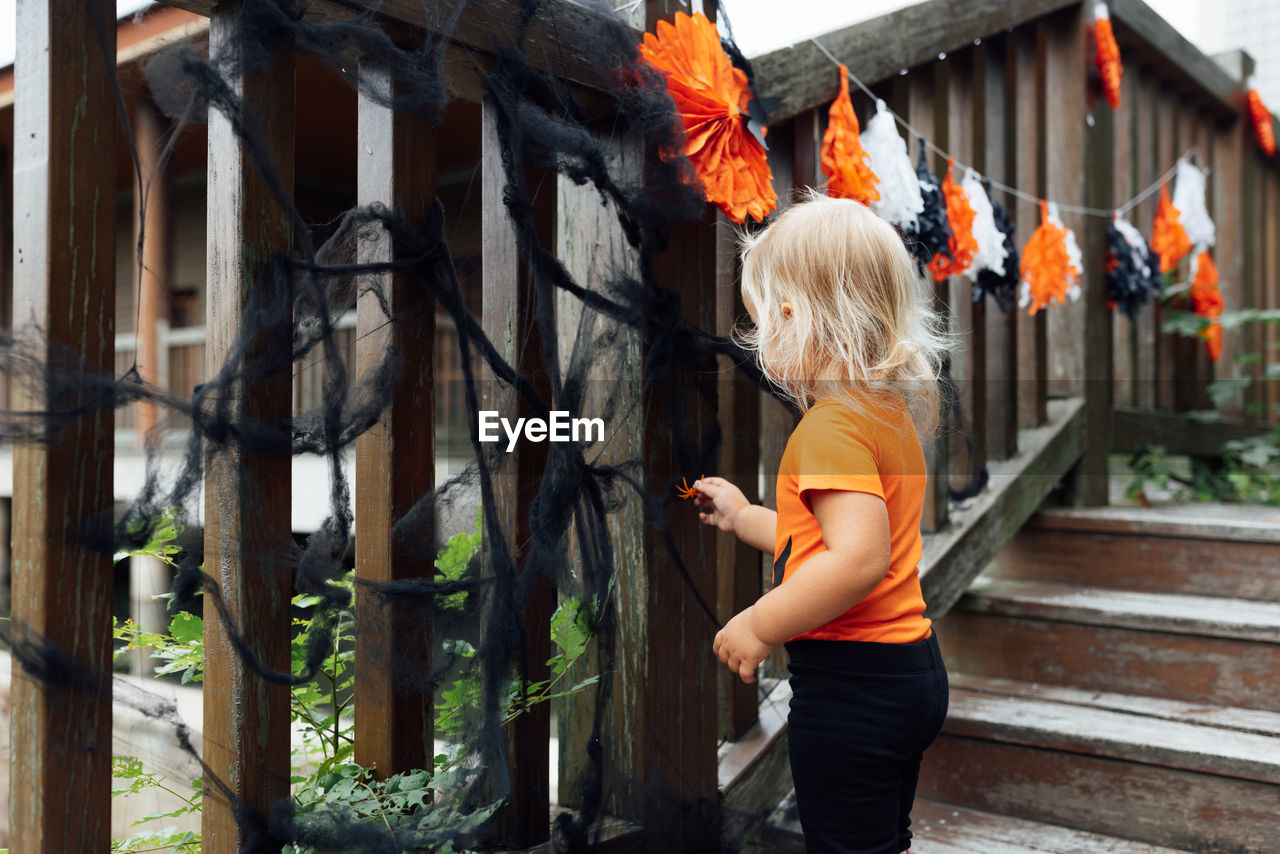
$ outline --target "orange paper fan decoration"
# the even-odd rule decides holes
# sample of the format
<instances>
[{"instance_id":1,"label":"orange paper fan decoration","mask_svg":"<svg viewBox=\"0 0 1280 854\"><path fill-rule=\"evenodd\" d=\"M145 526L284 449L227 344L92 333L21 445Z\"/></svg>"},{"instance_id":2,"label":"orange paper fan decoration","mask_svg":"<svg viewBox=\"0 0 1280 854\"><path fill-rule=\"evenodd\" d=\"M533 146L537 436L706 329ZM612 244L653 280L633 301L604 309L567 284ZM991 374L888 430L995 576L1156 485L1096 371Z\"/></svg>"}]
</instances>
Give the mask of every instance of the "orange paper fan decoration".
<instances>
[{"instance_id":1,"label":"orange paper fan decoration","mask_svg":"<svg viewBox=\"0 0 1280 854\"><path fill-rule=\"evenodd\" d=\"M1212 319L1218 317L1224 309L1224 302L1219 286L1219 276L1216 265L1208 251L1202 251L1196 258L1196 272L1191 287L1191 294L1195 313L1199 316ZM1220 356L1222 345L1222 328L1219 323L1213 322L1198 333L1204 339L1211 359L1216 362Z\"/></svg>"},{"instance_id":2,"label":"orange paper fan decoration","mask_svg":"<svg viewBox=\"0 0 1280 854\"><path fill-rule=\"evenodd\" d=\"M1175 268L1178 262L1191 251L1192 245L1184 227L1179 220L1180 212L1173 206L1166 187L1162 185L1152 230L1151 247L1159 255L1161 272L1167 272Z\"/></svg>"},{"instance_id":3,"label":"orange paper fan decoration","mask_svg":"<svg viewBox=\"0 0 1280 854\"><path fill-rule=\"evenodd\" d=\"M1273 128L1273 120L1272 115L1262 100L1257 88L1249 88L1247 99L1250 115L1257 139L1261 148L1266 155L1271 156L1275 154L1276 146Z\"/></svg>"},{"instance_id":4,"label":"orange paper fan decoration","mask_svg":"<svg viewBox=\"0 0 1280 854\"><path fill-rule=\"evenodd\" d=\"M1054 302L1065 302L1068 292L1080 275L1080 271L1071 261L1066 242L1067 228L1056 224L1050 219L1047 200L1040 201L1041 223L1032 234L1023 250L1019 268L1029 302L1029 314L1034 315L1042 308Z\"/></svg>"},{"instance_id":5,"label":"orange paper fan decoration","mask_svg":"<svg viewBox=\"0 0 1280 854\"><path fill-rule=\"evenodd\" d=\"M953 159L949 158L947 172L941 186L949 225L952 233L949 242L950 258L940 252L936 254L928 266L934 281L939 282L952 275L959 275L968 268L978 248L973 232L975 213L960 185L953 181Z\"/></svg>"},{"instance_id":6,"label":"orange paper fan decoration","mask_svg":"<svg viewBox=\"0 0 1280 854\"><path fill-rule=\"evenodd\" d=\"M667 88L680 114L685 138L682 151L689 159L709 201L717 204L732 221L741 224L748 215L760 221L778 206L764 149L747 128L746 115L751 96L746 73L734 66L720 44L715 25L702 14L675 13L674 23L659 20L656 35L646 33L639 50L643 58L665 76Z\"/></svg>"},{"instance_id":7,"label":"orange paper fan decoration","mask_svg":"<svg viewBox=\"0 0 1280 854\"><path fill-rule=\"evenodd\" d=\"M879 201L878 178L871 169L869 156L861 144L859 123L850 98L846 66L839 65L840 90L829 111L829 123L823 138L821 153L822 172L828 177L827 190L830 197L852 199L866 205L873 201Z\"/></svg>"},{"instance_id":8,"label":"orange paper fan decoration","mask_svg":"<svg viewBox=\"0 0 1280 854\"><path fill-rule=\"evenodd\" d=\"M1105 7L1099 4L1099 12L1092 29L1095 43L1095 63L1101 78L1103 92L1112 110L1116 110L1120 105L1121 82L1123 70L1119 49L1114 36L1113 28Z\"/></svg>"}]
</instances>

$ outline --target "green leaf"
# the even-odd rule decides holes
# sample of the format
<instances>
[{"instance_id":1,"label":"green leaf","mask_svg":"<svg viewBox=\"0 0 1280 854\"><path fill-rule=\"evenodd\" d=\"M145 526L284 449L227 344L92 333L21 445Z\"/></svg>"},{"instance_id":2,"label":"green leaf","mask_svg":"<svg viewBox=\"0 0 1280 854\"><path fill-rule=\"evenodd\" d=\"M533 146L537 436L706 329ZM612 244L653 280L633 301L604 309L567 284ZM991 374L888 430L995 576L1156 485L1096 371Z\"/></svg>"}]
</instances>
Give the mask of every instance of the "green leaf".
<instances>
[{"instance_id":1,"label":"green leaf","mask_svg":"<svg viewBox=\"0 0 1280 854\"><path fill-rule=\"evenodd\" d=\"M170 623L169 632L178 643L203 643L203 623L201 618L186 612L179 612Z\"/></svg>"}]
</instances>

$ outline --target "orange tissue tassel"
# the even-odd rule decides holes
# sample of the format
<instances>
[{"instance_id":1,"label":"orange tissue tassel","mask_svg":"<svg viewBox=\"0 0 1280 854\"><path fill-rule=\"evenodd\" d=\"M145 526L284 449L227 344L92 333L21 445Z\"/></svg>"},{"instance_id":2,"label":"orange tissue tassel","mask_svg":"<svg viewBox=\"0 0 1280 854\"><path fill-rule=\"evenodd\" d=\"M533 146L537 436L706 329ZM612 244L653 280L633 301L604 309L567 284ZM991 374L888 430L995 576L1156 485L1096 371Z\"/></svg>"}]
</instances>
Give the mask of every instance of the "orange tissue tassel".
<instances>
[{"instance_id":1,"label":"orange tissue tassel","mask_svg":"<svg viewBox=\"0 0 1280 854\"><path fill-rule=\"evenodd\" d=\"M1029 301L1029 314L1034 315L1042 308L1053 302L1065 302L1068 291L1081 272L1072 264L1066 243L1067 229L1057 225L1050 219L1047 200L1040 203L1041 213L1041 223L1032 234L1023 250L1019 268L1024 283L1025 295L1024 303Z\"/></svg>"},{"instance_id":2,"label":"orange tissue tassel","mask_svg":"<svg viewBox=\"0 0 1280 854\"><path fill-rule=\"evenodd\" d=\"M839 65L840 90L829 111L829 123L823 138L821 153L821 168L828 179L827 192L830 197L852 199L866 205L873 201L879 201L878 178L871 169L869 156L861 145L859 123L850 98L846 66Z\"/></svg>"},{"instance_id":3,"label":"orange tissue tassel","mask_svg":"<svg viewBox=\"0 0 1280 854\"><path fill-rule=\"evenodd\" d=\"M952 275L958 275L968 268L978 248L973 233L974 212L963 189L953 179L953 159L949 158L947 172L941 186L946 208L948 223L952 232L949 242L950 259L940 252L936 254L928 266L934 281L939 282Z\"/></svg>"},{"instance_id":4,"label":"orange tissue tassel","mask_svg":"<svg viewBox=\"0 0 1280 854\"><path fill-rule=\"evenodd\" d=\"M1111 22L1105 6L1098 3L1097 16L1093 26L1093 31L1095 46L1095 63L1100 75L1104 94L1112 110L1116 110L1120 105L1121 81L1123 70L1119 48L1116 42Z\"/></svg>"},{"instance_id":5,"label":"orange tissue tassel","mask_svg":"<svg viewBox=\"0 0 1280 854\"><path fill-rule=\"evenodd\" d=\"M689 159L709 201L715 203L734 223L743 223L748 216L760 221L778 206L765 150L748 129L746 117L751 95L746 74L734 66L722 47L714 24L699 12L691 16L677 11L673 23L662 20L656 24L656 34L646 33L638 50L644 59L665 76L667 88L680 114L685 138L682 151ZM667 151L662 155L669 159L675 155Z\"/></svg>"},{"instance_id":6,"label":"orange tissue tassel","mask_svg":"<svg viewBox=\"0 0 1280 854\"><path fill-rule=\"evenodd\" d=\"M1273 119L1271 113L1263 102L1257 88L1250 88L1247 97L1248 108L1257 139L1262 150L1268 156L1275 155L1276 145L1273 128Z\"/></svg>"},{"instance_id":7,"label":"orange tissue tassel","mask_svg":"<svg viewBox=\"0 0 1280 854\"><path fill-rule=\"evenodd\" d=\"M1224 309L1224 302L1219 286L1219 277L1216 265L1208 251L1202 251L1197 257L1197 270L1191 286L1191 294L1195 313L1199 316L1212 319L1218 317ZM1208 353L1213 361L1218 361L1222 347L1222 326L1215 321L1200 331L1199 336L1205 340Z\"/></svg>"},{"instance_id":8,"label":"orange tissue tassel","mask_svg":"<svg viewBox=\"0 0 1280 854\"><path fill-rule=\"evenodd\" d=\"M1152 230L1151 246L1160 258L1160 268L1163 273L1173 269L1181 259L1191 251L1192 247L1185 229L1179 221L1180 213L1177 208L1173 206L1166 187L1162 186Z\"/></svg>"}]
</instances>

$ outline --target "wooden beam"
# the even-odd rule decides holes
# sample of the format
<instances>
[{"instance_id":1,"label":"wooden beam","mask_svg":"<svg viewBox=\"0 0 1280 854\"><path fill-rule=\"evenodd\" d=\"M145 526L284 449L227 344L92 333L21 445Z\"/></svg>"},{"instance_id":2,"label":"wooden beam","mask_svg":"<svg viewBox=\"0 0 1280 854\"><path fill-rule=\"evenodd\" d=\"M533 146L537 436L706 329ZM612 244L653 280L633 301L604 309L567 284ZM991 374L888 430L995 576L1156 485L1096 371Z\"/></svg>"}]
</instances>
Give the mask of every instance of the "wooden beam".
<instances>
[{"instance_id":1,"label":"wooden beam","mask_svg":"<svg viewBox=\"0 0 1280 854\"><path fill-rule=\"evenodd\" d=\"M1191 43L1166 20L1142 0L1109 0L1108 7L1117 31L1117 39L1138 39L1152 52L1167 61L1169 70L1177 72L1180 82L1193 88L1201 98L1209 99L1224 113L1234 112L1241 81L1235 80L1222 66Z\"/></svg>"},{"instance_id":2,"label":"wooden beam","mask_svg":"<svg viewBox=\"0 0 1280 854\"><path fill-rule=\"evenodd\" d=\"M77 418L51 445L19 444L14 447L13 550L10 644L13 650L10 780L10 839L29 852L106 851L110 843L111 667L112 560L105 547L112 539L113 415L108 409ZM113 372L115 264L115 109L109 76L115 50L114 5L110 0L51 0L18 5L17 32L14 176L14 323L48 365L72 355L71 369L96 374ZM50 400L42 381L15 387L15 410L38 412L90 404L90 391ZM54 659L49 673L17 666L21 651L37 659L44 649L68 659L70 673ZM89 550L83 538L95 540L98 550Z\"/></svg>"},{"instance_id":3,"label":"wooden beam","mask_svg":"<svg viewBox=\"0 0 1280 854\"><path fill-rule=\"evenodd\" d=\"M356 578L374 583L433 577L433 566L413 553L437 541L433 523L413 531L419 542L416 549L392 536L393 527L434 488L434 367L435 305L410 276L385 274L362 286L357 305L356 373L361 380L379 367L393 346L402 367L392 399L376 425L356 440L355 517ZM355 712L355 761L374 768L379 777L431 766L434 757L433 736L434 710L429 680L432 631L429 609L387 599L357 584L355 606L357 633L354 666L361 697ZM412 219L423 216L435 195L435 130L404 112L397 113L365 92L393 96L395 76L368 60L360 65L362 89L358 97L357 203L362 206L379 203ZM391 237L379 226L360 234L359 263L392 261ZM387 308L396 320L388 325Z\"/></svg>"},{"instance_id":4,"label":"wooden beam","mask_svg":"<svg viewBox=\"0 0 1280 854\"><path fill-rule=\"evenodd\" d=\"M985 0L955 4L934 0L913 5L819 37L829 51L848 66L851 72L869 85L897 74L902 69L925 65L937 59L940 53L949 53L995 34L1034 20L1073 3L1062 0L1015 0L1008 2ZM753 66L764 97L782 97L770 118L775 123L804 111L827 104L836 96L837 82L830 61L818 47L808 40L753 58Z\"/></svg>"},{"instance_id":5,"label":"wooden beam","mask_svg":"<svg viewBox=\"0 0 1280 854\"><path fill-rule=\"evenodd\" d=\"M226 367L239 371L252 359L274 360L281 366L252 385L234 384L215 405L234 422L249 419L281 428L279 453L246 455L234 444L209 450L205 485L205 568L219 586L233 624L264 665L284 671L290 668L291 520L291 462L285 421L290 417L291 319L288 314L289 296L268 293L267 256L292 248L292 231L258 171L251 165L228 116L211 109L208 126L206 377L215 377ZM246 666L211 608L205 618L204 761L247 807L266 815L274 803L289 796L290 758L289 687L265 682ZM227 81L244 101L245 120L256 128L285 188L292 189L294 153L294 57L284 52L250 78ZM209 854L231 854L246 845L246 829L238 824L232 803L207 780L202 815L202 847ZM219 5L210 19L210 52L215 57L228 50L236 27L234 4ZM251 352L238 353L242 319L251 303L276 306L274 312L265 311L253 322L267 324Z\"/></svg>"},{"instance_id":6,"label":"wooden beam","mask_svg":"<svg viewBox=\"0 0 1280 854\"><path fill-rule=\"evenodd\" d=\"M920 567L921 582L927 607L926 615L933 619L941 617L952 607L972 582L1034 512L1049 493L1079 459L1084 449L1084 403L1080 397L1049 402L1049 421L1044 426L1021 432L1019 454L1007 460L991 461L989 486L966 511L963 523L943 533L925 537Z\"/></svg>"},{"instance_id":7,"label":"wooden beam","mask_svg":"<svg viewBox=\"0 0 1280 854\"><path fill-rule=\"evenodd\" d=\"M1110 447L1112 453L1134 454L1148 444L1163 446L1169 454L1210 457L1220 455L1225 442L1235 439L1245 439L1258 436L1265 432L1265 427L1251 425L1237 419L1204 419L1188 415L1116 405L1112 411L1110 427Z\"/></svg>"}]
</instances>

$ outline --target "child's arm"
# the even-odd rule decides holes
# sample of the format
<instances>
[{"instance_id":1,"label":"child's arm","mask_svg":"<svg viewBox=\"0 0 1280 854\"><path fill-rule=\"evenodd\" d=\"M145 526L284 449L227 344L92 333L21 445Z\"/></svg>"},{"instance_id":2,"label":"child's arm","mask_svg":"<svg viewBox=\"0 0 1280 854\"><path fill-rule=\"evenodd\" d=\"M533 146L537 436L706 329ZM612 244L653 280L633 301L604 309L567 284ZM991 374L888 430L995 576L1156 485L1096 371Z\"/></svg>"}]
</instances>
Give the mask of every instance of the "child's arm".
<instances>
[{"instance_id":1,"label":"child's arm","mask_svg":"<svg viewBox=\"0 0 1280 854\"><path fill-rule=\"evenodd\" d=\"M871 592L888 571L890 560L890 541L887 511L883 499L873 494L839 490L815 490L808 493L813 512L820 525L826 550L805 561L785 582L766 593L755 604L736 615L716 636L713 648L717 656L747 682L755 682L755 669L777 644L822 625L839 616Z\"/></svg>"},{"instance_id":2,"label":"child's arm","mask_svg":"<svg viewBox=\"0 0 1280 854\"><path fill-rule=\"evenodd\" d=\"M721 530L735 533L744 543L770 555L775 551L777 512L761 506L750 504L740 489L730 482L718 477L707 477L695 482L694 487L697 492L695 503L700 509L699 517L704 523L717 526Z\"/></svg>"}]
</instances>

